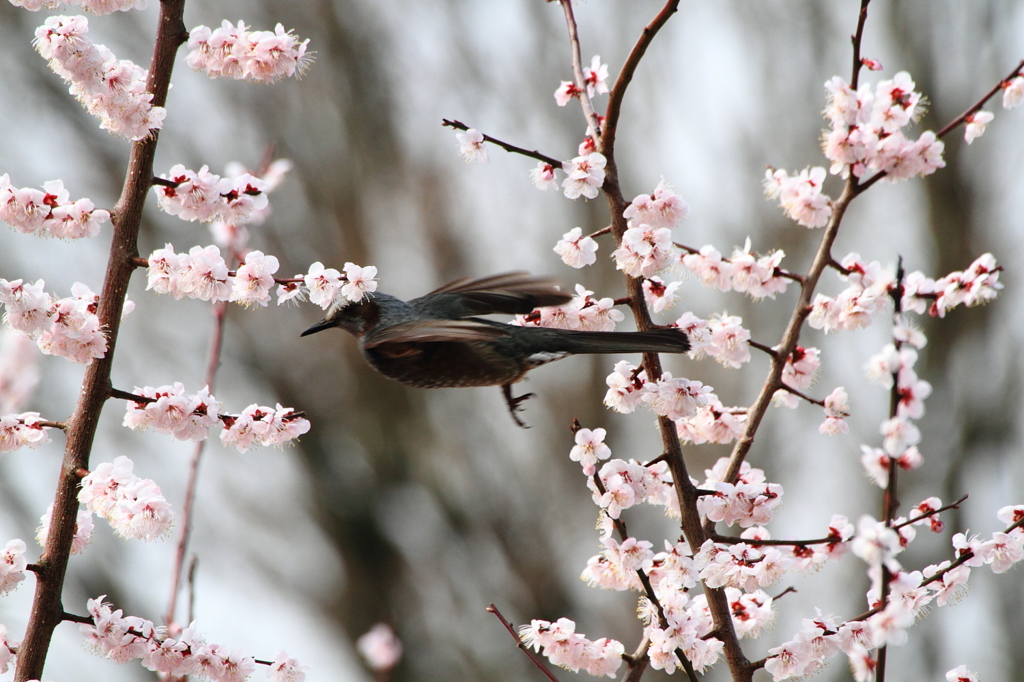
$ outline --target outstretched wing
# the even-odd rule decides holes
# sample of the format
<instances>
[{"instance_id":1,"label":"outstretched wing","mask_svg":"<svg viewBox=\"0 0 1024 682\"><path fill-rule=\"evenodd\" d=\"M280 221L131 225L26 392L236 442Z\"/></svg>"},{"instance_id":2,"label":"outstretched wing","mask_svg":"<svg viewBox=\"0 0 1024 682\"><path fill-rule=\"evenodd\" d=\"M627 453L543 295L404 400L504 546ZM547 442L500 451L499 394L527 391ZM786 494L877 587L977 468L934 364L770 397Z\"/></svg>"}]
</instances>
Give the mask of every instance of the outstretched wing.
<instances>
[{"instance_id":1,"label":"outstretched wing","mask_svg":"<svg viewBox=\"0 0 1024 682\"><path fill-rule=\"evenodd\" d=\"M531 275L527 272L517 271L477 279L463 278L449 283L409 303L426 316L444 319L452 319L491 314L525 314L538 307L562 305L571 300L572 295L560 290L555 280Z\"/></svg>"},{"instance_id":2,"label":"outstretched wing","mask_svg":"<svg viewBox=\"0 0 1024 682\"><path fill-rule=\"evenodd\" d=\"M417 320L393 325L367 334L363 342L363 348L370 349L392 344L439 342L460 342L487 341L510 336L512 332L502 326L469 320L441 320Z\"/></svg>"}]
</instances>

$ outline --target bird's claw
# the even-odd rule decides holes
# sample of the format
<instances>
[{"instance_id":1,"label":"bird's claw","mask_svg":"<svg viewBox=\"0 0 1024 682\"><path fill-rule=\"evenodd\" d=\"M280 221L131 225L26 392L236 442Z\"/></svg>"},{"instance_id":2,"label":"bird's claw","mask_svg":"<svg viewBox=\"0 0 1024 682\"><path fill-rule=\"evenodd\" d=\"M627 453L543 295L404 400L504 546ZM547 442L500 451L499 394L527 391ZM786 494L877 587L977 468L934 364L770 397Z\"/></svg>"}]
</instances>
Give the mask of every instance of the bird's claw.
<instances>
[{"instance_id":1,"label":"bird's claw","mask_svg":"<svg viewBox=\"0 0 1024 682\"><path fill-rule=\"evenodd\" d=\"M502 389L510 414L517 425L522 428L530 428L520 419L516 413L523 410L521 403L529 399L534 397L534 393L527 393L517 397L512 396L510 384L503 384Z\"/></svg>"}]
</instances>

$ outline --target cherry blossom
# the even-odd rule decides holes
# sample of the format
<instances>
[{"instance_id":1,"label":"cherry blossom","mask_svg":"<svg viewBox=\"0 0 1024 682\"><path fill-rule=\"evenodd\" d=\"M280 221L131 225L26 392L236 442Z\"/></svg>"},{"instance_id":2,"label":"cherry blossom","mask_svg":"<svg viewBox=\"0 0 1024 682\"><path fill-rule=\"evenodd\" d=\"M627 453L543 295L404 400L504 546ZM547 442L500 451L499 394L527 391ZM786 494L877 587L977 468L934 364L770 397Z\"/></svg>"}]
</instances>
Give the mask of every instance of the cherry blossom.
<instances>
[{"instance_id":1,"label":"cherry blossom","mask_svg":"<svg viewBox=\"0 0 1024 682\"><path fill-rule=\"evenodd\" d=\"M947 682L979 682L979 679L976 673L969 672L964 664L946 672L946 678Z\"/></svg>"},{"instance_id":2,"label":"cherry blossom","mask_svg":"<svg viewBox=\"0 0 1024 682\"><path fill-rule=\"evenodd\" d=\"M277 24L274 31L252 31L241 21L236 26L225 20L219 28L213 30L203 25L190 30L188 44L189 52L185 61L191 69L205 71L210 78L229 78L266 83L271 83L286 77L301 75L312 61L312 54L307 52L309 40L302 41L290 31L285 31L281 24Z\"/></svg>"},{"instance_id":3,"label":"cherry blossom","mask_svg":"<svg viewBox=\"0 0 1024 682\"><path fill-rule=\"evenodd\" d=\"M845 419L849 414L848 394L843 387L838 387L824 399L824 410L826 418L819 428L820 433L828 435L836 435L848 433L849 429Z\"/></svg>"},{"instance_id":4,"label":"cherry blossom","mask_svg":"<svg viewBox=\"0 0 1024 682\"><path fill-rule=\"evenodd\" d=\"M89 21L83 16L51 16L36 31L36 49L46 59L51 69L70 84L70 92L85 106L89 113L101 119L100 127L116 135L138 140L148 138L154 130L161 128L166 112L164 108L152 106L153 95L146 90L147 71L127 60L118 60L105 46L93 44L87 35Z\"/></svg>"},{"instance_id":5,"label":"cherry blossom","mask_svg":"<svg viewBox=\"0 0 1024 682\"><path fill-rule=\"evenodd\" d=\"M737 368L750 361L750 350L747 342L750 338L750 331L742 327L742 318L735 316L729 316L727 312L713 315L707 320L710 333L710 342L704 349L706 353L723 365L728 367Z\"/></svg>"},{"instance_id":6,"label":"cherry blossom","mask_svg":"<svg viewBox=\"0 0 1024 682\"><path fill-rule=\"evenodd\" d=\"M489 162L488 152L485 146L485 142L484 135L479 131L475 129L469 129L465 131L456 131L455 133L459 146L459 156L463 157L466 163L485 164Z\"/></svg>"},{"instance_id":7,"label":"cherry blossom","mask_svg":"<svg viewBox=\"0 0 1024 682\"><path fill-rule=\"evenodd\" d=\"M903 550L898 533L882 521L877 521L869 515L863 515L858 523L857 535L853 539L851 546L852 552L871 566L878 566L883 564L891 571L897 571L901 569L894 556Z\"/></svg>"},{"instance_id":8,"label":"cherry blossom","mask_svg":"<svg viewBox=\"0 0 1024 682\"><path fill-rule=\"evenodd\" d=\"M538 163L537 167L531 170L529 175L531 183L538 189L544 191L548 189L557 189L558 183L555 173L555 168L550 164L542 161Z\"/></svg>"},{"instance_id":9,"label":"cherry blossom","mask_svg":"<svg viewBox=\"0 0 1024 682\"><path fill-rule=\"evenodd\" d=\"M219 437L225 446L233 445L241 452L245 452L252 447L260 445L266 446L290 444L290 442L309 431L311 423L292 408L286 408L278 404L275 409L254 404L248 407L238 416L221 416L225 427Z\"/></svg>"},{"instance_id":10,"label":"cherry blossom","mask_svg":"<svg viewBox=\"0 0 1024 682\"><path fill-rule=\"evenodd\" d=\"M982 136L988 124L994 119L994 115L990 112L984 111L978 111L967 116L965 120L965 140L969 145L976 139Z\"/></svg>"},{"instance_id":11,"label":"cherry blossom","mask_svg":"<svg viewBox=\"0 0 1024 682\"><path fill-rule=\"evenodd\" d=\"M582 634L575 632L576 623L566 618L561 618L554 622L533 619L528 625L520 626L520 638L524 644L543 654L554 664L576 672L582 669L595 676L604 675L613 678L621 665L624 647L619 641L603 638L591 641Z\"/></svg>"},{"instance_id":12,"label":"cherry blossom","mask_svg":"<svg viewBox=\"0 0 1024 682\"><path fill-rule=\"evenodd\" d=\"M607 431L602 428L593 429L581 428L575 434L575 444L570 453L570 459L580 463L586 476L595 474L597 461L606 460L611 456L611 449L603 442Z\"/></svg>"},{"instance_id":13,"label":"cherry blossom","mask_svg":"<svg viewBox=\"0 0 1024 682\"><path fill-rule=\"evenodd\" d=\"M562 186L566 197L574 200L582 196L589 199L596 198L605 178L605 166L607 161L602 154L595 152L584 156L582 155L563 163L562 170L567 174L567 178L563 181Z\"/></svg>"},{"instance_id":14,"label":"cherry blossom","mask_svg":"<svg viewBox=\"0 0 1024 682\"><path fill-rule=\"evenodd\" d=\"M799 224L809 228L825 227L832 214L831 198L822 193L822 185L826 175L825 169L820 167L802 170L799 175L791 177L786 171L770 169L766 170L765 192L769 199L778 198L787 216Z\"/></svg>"},{"instance_id":15,"label":"cherry blossom","mask_svg":"<svg viewBox=\"0 0 1024 682\"><path fill-rule=\"evenodd\" d=\"M267 673L268 679L272 682L304 682L306 675L305 671L310 667L298 662L296 659L288 657L286 653L282 651L277 654Z\"/></svg>"},{"instance_id":16,"label":"cherry blossom","mask_svg":"<svg viewBox=\"0 0 1024 682\"><path fill-rule=\"evenodd\" d=\"M14 539L7 542L5 548L0 554L0 595L6 594L14 590L25 578L25 573L27 565L27 560L24 555L27 548L25 542L19 539Z\"/></svg>"},{"instance_id":17,"label":"cherry blossom","mask_svg":"<svg viewBox=\"0 0 1024 682\"><path fill-rule=\"evenodd\" d=\"M646 302L656 314L672 308L678 300L677 290L681 287L682 282L671 282L667 284L658 276L654 276L644 280L642 286Z\"/></svg>"},{"instance_id":18,"label":"cherry blossom","mask_svg":"<svg viewBox=\"0 0 1024 682\"><path fill-rule=\"evenodd\" d=\"M620 246L612 255L616 262L616 267L628 275L635 277L651 277L670 265L673 257L672 250L671 231L666 227L656 228L645 224L641 224L627 229L623 236Z\"/></svg>"},{"instance_id":19,"label":"cherry blossom","mask_svg":"<svg viewBox=\"0 0 1024 682\"><path fill-rule=\"evenodd\" d=\"M723 259L721 254L713 245L706 245L696 253L687 253L682 256L681 261L686 268L695 274L704 286L726 292L732 290L733 264L727 259Z\"/></svg>"},{"instance_id":20,"label":"cherry blossom","mask_svg":"<svg viewBox=\"0 0 1024 682\"><path fill-rule=\"evenodd\" d=\"M209 392L209 387L204 387L198 394L186 395L183 384L176 382L175 384L156 388L149 387L135 388L134 393L152 401L127 402L127 411L123 422L124 426L134 429L144 430L151 427L158 432L172 435L179 440L203 441L207 438L209 428L218 425L221 412L221 405Z\"/></svg>"},{"instance_id":21,"label":"cherry blossom","mask_svg":"<svg viewBox=\"0 0 1024 682\"><path fill-rule=\"evenodd\" d=\"M1024 100L1024 76L1019 75L1008 82L1003 84L1003 95L1002 104L1005 109L1011 109L1020 105Z\"/></svg>"},{"instance_id":22,"label":"cherry blossom","mask_svg":"<svg viewBox=\"0 0 1024 682\"><path fill-rule=\"evenodd\" d=\"M274 284L273 274L279 269L279 263L277 257L264 255L262 251L252 251L245 255L245 262L239 267L233 280L230 300L247 306L252 305L266 306L270 300L270 289Z\"/></svg>"},{"instance_id":23,"label":"cherry blossom","mask_svg":"<svg viewBox=\"0 0 1024 682\"><path fill-rule=\"evenodd\" d=\"M691 210L689 204L678 195L671 186L662 178L652 194L641 194L634 198L623 214L632 226L643 224L656 228L664 227L670 229L676 227L680 220L685 219Z\"/></svg>"},{"instance_id":24,"label":"cherry blossom","mask_svg":"<svg viewBox=\"0 0 1024 682\"><path fill-rule=\"evenodd\" d=\"M0 417L0 453L13 451L23 447L35 448L50 442L50 438L46 431L47 427L43 426L39 412L26 412L18 414L11 414Z\"/></svg>"},{"instance_id":25,"label":"cherry blossom","mask_svg":"<svg viewBox=\"0 0 1024 682\"><path fill-rule=\"evenodd\" d=\"M608 75L608 64L602 64L599 55L594 55L590 66L583 68L584 81L587 89L588 97L592 98L599 94L608 94L609 91L607 83Z\"/></svg>"},{"instance_id":26,"label":"cherry blossom","mask_svg":"<svg viewBox=\"0 0 1024 682\"><path fill-rule=\"evenodd\" d=\"M362 267L350 262L346 262L343 267L346 282L341 288L341 295L352 302L359 302L368 294L377 290L377 283L375 279L378 269L374 266Z\"/></svg>"},{"instance_id":27,"label":"cherry blossom","mask_svg":"<svg viewBox=\"0 0 1024 682\"><path fill-rule=\"evenodd\" d=\"M91 542L94 525L91 510L81 509L77 515L71 549L71 555L81 554ZM36 539L39 545L45 548L52 517L53 505L51 504L40 520L40 526L37 530Z\"/></svg>"},{"instance_id":28,"label":"cherry blossom","mask_svg":"<svg viewBox=\"0 0 1024 682\"><path fill-rule=\"evenodd\" d=\"M664 372L659 380L655 383L648 383L642 399L655 413L673 420L687 419L693 417L699 409L709 404L713 389L698 381L691 381L682 377L674 378L669 372Z\"/></svg>"},{"instance_id":29,"label":"cherry blossom","mask_svg":"<svg viewBox=\"0 0 1024 682\"><path fill-rule=\"evenodd\" d=\"M166 535L170 529L173 519L169 506L158 487L152 480L139 478L132 472L133 462L126 457L122 456L115 459L113 463L101 463L88 475L82 479L79 499L88 509L109 521L114 530L127 539L140 539L149 540Z\"/></svg>"},{"instance_id":30,"label":"cherry blossom","mask_svg":"<svg viewBox=\"0 0 1024 682\"><path fill-rule=\"evenodd\" d=\"M386 623L377 623L368 631L360 636L356 642L356 648L372 670L379 671L389 670L397 664L402 655L402 644L391 628Z\"/></svg>"},{"instance_id":31,"label":"cherry blossom","mask_svg":"<svg viewBox=\"0 0 1024 682\"><path fill-rule=\"evenodd\" d=\"M16 658L13 650L17 649L18 643L8 639L8 633L6 625L0 624L0 674L6 673L10 668L11 663Z\"/></svg>"},{"instance_id":32,"label":"cherry blossom","mask_svg":"<svg viewBox=\"0 0 1024 682\"><path fill-rule=\"evenodd\" d=\"M110 213L103 209L96 209L92 201L86 198L70 201L68 192L64 189L62 181L56 180L44 183L42 191L26 188L12 188L8 174L0 175L0 218L20 232L64 239L79 239L98 235L103 224L109 221Z\"/></svg>"},{"instance_id":33,"label":"cherry blossom","mask_svg":"<svg viewBox=\"0 0 1024 682\"><path fill-rule=\"evenodd\" d=\"M782 375L782 381L785 385L795 389L802 390L810 387L814 380L820 367L820 350L816 348L805 348L797 345L786 359ZM773 397L774 402L795 410L800 400L793 394L780 388Z\"/></svg>"},{"instance_id":34,"label":"cherry blossom","mask_svg":"<svg viewBox=\"0 0 1024 682\"><path fill-rule=\"evenodd\" d=\"M597 243L591 236L583 236L581 227L575 227L563 236L553 249L561 258L563 262L571 267L578 268L593 264L596 260Z\"/></svg>"},{"instance_id":35,"label":"cherry blossom","mask_svg":"<svg viewBox=\"0 0 1024 682\"><path fill-rule=\"evenodd\" d=\"M89 364L95 359L104 357L107 347L106 339L96 314L98 297L85 284L75 283L72 287L72 297L56 299L43 291L44 283L41 279L30 285L23 284L22 280L9 281L0 279L0 302L6 307L5 319L11 327L35 340L41 351L46 354L56 355L81 364Z\"/></svg>"},{"instance_id":36,"label":"cherry blossom","mask_svg":"<svg viewBox=\"0 0 1024 682\"><path fill-rule=\"evenodd\" d=\"M572 81L561 81L559 86L554 93L554 97L558 106L563 107L567 105L571 99L578 97L581 91Z\"/></svg>"},{"instance_id":37,"label":"cherry blossom","mask_svg":"<svg viewBox=\"0 0 1024 682\"><path fill-rule=\"evenodd\" d=\"M309 301L322 307L326 310L334 301L343 286L340 272L332 268L325 268L322 263L316 262L311 265L307 274L303 276L304 281L309 294Z\"/></svg>"}]
</instances>

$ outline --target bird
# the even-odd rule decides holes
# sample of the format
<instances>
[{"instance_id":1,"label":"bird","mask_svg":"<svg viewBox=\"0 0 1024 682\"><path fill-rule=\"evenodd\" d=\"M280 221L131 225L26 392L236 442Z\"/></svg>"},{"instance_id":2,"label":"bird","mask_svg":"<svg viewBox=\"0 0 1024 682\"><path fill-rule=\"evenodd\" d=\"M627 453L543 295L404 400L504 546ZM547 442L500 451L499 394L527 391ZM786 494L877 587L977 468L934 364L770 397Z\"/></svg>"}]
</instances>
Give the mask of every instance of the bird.
<instances>
[{"instance_id":1,"label":"bird","mask_svg":"<svg viewBox=\"0 0 1024 682\"><path fill-rule=\"evenodd\" d=\"M303 337L337 326L355 336L364 359L379 373L410 386L422 388L500 386L515 424L527 428L517 414L532 392L513 398L511 385L523 379L530 370L552 361L577 354L646 353L685 353L691 345L684 331L672 328L633 332L585 331L514 325L478 317L493 314L527 314L537 308L563 305L573 299L551 279L516 271L475 279L461 278L408 302L381 292L368 293L360 302L336 301L327 310L324 318L301 333Z\"/></svg>"}]
</instances>

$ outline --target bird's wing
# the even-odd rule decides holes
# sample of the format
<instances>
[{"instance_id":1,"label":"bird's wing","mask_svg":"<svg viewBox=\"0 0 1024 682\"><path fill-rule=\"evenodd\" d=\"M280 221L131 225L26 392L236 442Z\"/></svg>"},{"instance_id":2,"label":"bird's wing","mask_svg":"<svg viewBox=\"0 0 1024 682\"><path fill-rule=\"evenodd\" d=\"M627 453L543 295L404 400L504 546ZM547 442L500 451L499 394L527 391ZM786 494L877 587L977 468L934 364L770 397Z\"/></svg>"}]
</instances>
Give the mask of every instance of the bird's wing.
<instances>
[{"instance_id":1,"label":"bird's wing","mask_svg":"<svg viewBox=\"0 0 1024 682\"><path fill-rule=\"evenodd\" d=\"M441 317L450 317L453 313L460 317L498 313L505 314L525 314L538 307L561 305L570 301L573 295L560 290L554 279L534 276L522 271L517 271L476 279L463 278L449 283L409 303L425 312L434 313Z\"/></svg>"},{"instance_id":2,"label":"bird's wing","mask_svg":"<svg viewBox=\"0 0 1024 682\"><path fill-rule=\"evenodd\" d=\"M502 326L469 320L416 320L390 326L370 333L364 338L363 348L372 348L387 344L452 341L462 342L479 341L487 341L510 336L512 332Z\"/></svg>"}]
</instances>

